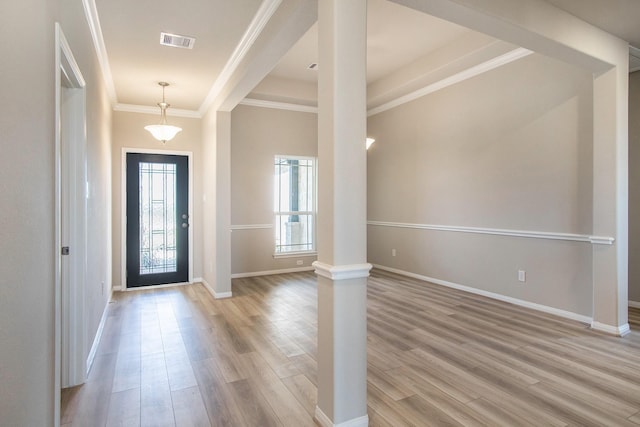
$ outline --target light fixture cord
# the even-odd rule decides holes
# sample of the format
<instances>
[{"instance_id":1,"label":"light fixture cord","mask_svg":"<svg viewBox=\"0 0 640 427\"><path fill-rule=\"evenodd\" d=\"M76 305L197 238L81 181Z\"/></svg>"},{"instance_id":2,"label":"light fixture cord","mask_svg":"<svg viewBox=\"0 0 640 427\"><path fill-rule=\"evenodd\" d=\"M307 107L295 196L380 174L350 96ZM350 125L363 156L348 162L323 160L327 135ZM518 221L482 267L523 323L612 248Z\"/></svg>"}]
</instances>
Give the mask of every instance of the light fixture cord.
<instances>
[{"instance_id":1,"label":"light fixture cord","mask_svg":"<svg viewBox=\"0 0 640 427\"><path fill-rule=\"evenodd\" d=\"M161 111L161 124L163 125L167 125L166 112L167 105L165 99L165 85L162 85L163 97L161 105L160 103Z\"/></svg>"}]
</instances>

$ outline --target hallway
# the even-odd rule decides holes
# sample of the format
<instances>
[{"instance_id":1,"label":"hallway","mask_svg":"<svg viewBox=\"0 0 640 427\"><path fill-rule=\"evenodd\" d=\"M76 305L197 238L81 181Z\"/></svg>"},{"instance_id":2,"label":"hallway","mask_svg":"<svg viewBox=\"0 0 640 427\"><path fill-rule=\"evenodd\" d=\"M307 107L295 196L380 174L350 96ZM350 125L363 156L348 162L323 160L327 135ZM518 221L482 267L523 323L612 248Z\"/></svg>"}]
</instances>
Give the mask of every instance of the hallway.
<instances>
[{"instance_id":1,"label":"hallway","mask_svg":"<svg viewBox=\"0 0 640 427\"><path fill-rule=\"evenodd\" d=\"M116 293L91 375L86 386L66 391L63 395L63 425L145 425L149 426L268 425L313 425L312 414L315 407L315 387L309 379L315 375L315 363L310 354L315 354L315 291L313 277L307 276L288 284L273 287L268 278L258 282L236 283L237 297L227 300L214 300L202 285ZM308 310L299 310L307 304L311 304Z\"/></svg>"},{"instance_id":2,"label":"hallway","mask_svg":"<svg viewBox=\"0 0 640 427\"><path fill-rule=\"evenodd\" d=\"M369 280L368 305L368 397L370 426L433 425L608 425L632 426L640 424L640 330L620 339L590 331L584 325L470 294L375 270ZM234 280L234 298L215 301L202 285L116 293L109 309L109 316L89 381L84 386L63 392L63 426L143 425L148 426L312 426L316 399L316 278L311 272Z\"/></svg>"}]
</instances>

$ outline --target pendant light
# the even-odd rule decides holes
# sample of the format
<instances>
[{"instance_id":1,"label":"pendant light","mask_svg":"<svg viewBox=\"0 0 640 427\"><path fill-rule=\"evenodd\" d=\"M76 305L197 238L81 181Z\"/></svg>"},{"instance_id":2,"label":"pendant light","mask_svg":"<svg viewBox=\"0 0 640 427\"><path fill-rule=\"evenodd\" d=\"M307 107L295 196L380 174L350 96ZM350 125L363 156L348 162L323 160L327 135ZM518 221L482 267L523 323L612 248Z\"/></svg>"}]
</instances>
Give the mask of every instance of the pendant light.
<instances>
[{"instance_id":1,"label":"pendant light","mask_svg":"<svg viewBox=\"0 0 640 427\"><path fill-rule=\"evenodd\" d=\"M151 125L145 126L145 130L149 131L153 136L156 139L164 143L174 138L176 134L182 130L180 127L169 125L167 124L166 111L170 104L166 103L165 98L165 87L169 86L169 83L163 82L158 83L162 88L162 102L157 104L161 110L161 123L157 125Z\"/></svg>"}]
</instances>

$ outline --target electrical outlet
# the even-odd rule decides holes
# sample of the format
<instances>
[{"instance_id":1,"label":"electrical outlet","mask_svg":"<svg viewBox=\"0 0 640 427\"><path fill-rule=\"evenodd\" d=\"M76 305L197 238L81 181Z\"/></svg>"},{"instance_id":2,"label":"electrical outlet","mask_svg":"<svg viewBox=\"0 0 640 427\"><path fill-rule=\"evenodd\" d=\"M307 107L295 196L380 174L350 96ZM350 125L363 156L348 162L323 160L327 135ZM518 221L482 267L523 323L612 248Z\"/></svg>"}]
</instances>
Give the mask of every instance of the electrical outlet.
<instances>
[{"instance_id":1,"label":"electrical outlet","mask_svg":"<svg viewBox=\"0 0 640 427\"><path fill-rule=\"evenodd\" d=\"M526 271L522 270L518 270L518 280L521 282L525 282L526 280Z\"/></svg>"},{"instance_id":2,"label":"electrical outlet","mask_svg":"<svg viewBox=\"0 0 640 427\"><path fill-rule=\"evenodd\" d=\"M296 265L300 266L303 265L303 260L297 260L296 263Z\"/></svg>"},{"instance_id":3,"label":"electrical outlet","mask_svg":"<svg viewBox=\"0 0 640 427\"><path fill-rule=\"evenodd\" d=\"M396 256L396 250L395 248L391 250L391 254L393 258L394 257Z\"/></svg>"}]
</instances>

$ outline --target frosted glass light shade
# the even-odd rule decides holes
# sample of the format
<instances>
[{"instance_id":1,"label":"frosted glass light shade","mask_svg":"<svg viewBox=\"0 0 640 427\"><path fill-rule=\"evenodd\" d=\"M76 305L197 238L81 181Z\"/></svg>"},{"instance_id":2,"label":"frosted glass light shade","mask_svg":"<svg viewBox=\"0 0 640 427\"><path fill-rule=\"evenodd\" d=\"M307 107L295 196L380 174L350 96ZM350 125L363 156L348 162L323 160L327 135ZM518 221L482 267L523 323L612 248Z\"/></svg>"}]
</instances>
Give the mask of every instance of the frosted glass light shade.
<instances>
[{"instance_id":1,"label":"frosted glass light shade","mask_svg":"<svg viewBox=\"0 0 640 427\"><path fill-rule=\"evenodd\" d=\"M370 147L375 141L375 139L373 138L366 138L366 149L368 150Z\"/></svg>"},{"instance_id":2,"label":"frosted glass light shade","mask_svg":"<svg viewBox=\"0 0 640 427\"><path fill-rule=\"evenodd\" d=\"M169 141L175 137L177 133L183 129L176 126L161 124L157 125L151 125L145 126L145 130L149 131L155 139L164 142Z\"/></svg>"}]
</instances>

